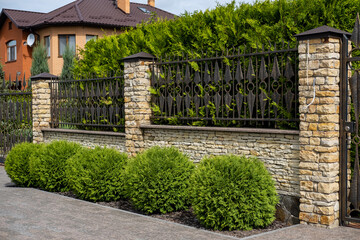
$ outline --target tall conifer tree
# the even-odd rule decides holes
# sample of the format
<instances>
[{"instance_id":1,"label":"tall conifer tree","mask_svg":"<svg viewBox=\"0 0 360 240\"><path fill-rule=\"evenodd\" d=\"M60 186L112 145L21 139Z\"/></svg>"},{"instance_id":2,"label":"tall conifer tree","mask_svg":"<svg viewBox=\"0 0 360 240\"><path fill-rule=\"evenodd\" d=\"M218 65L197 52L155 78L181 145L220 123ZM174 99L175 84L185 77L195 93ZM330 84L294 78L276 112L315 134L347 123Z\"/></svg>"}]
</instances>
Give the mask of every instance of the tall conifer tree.
<instances>
[{"instance_id":1,"label":"tall conifer tree","mask_svg":"<svg viewBox=\"0 0 360 240\"><path fill-rule=\"evenodd\" d=\"M41 43L37 43L33 50L32 54L32 58L31 75L34 76L45 72L47 73L49 72L49 68L47 58L46 50L45 46Z\"/></svg>"}]
</instances>

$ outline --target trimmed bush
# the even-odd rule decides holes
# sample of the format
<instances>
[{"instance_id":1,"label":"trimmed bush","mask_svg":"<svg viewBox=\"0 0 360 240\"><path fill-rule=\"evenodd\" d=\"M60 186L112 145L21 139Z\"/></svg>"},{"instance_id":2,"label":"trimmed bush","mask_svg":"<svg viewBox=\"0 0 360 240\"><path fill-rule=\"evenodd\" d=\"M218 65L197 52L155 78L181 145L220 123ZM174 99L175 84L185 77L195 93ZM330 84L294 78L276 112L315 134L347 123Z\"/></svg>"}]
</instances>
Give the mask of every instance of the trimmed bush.
<instances>
[{"instance_id":1,"label":"trimmed bush","mask_svg":"<svg viewBox=\"0 0 360 240\"><path fill-rule=\"evenodd\" d=\"M188 206L189 200L188 190L190 179L194 169L194 164L183 154L178 150L174 148L167 148L153 147L142 153L130 160L123 175L125 179L125 187L128 198L129 197L136 208L148 214L155 213L164 213L171 212L183 209Z\"/></svg>"},{"instance_id":2,"label":"trimmed bush","mask_svg":"<svg viewBox=\"0 0 360 240\"><path fill-rule=\"evenodd\" d=\"M237 230L235 229L250 230L253 228L262 228L272 223L275 219L276 204L278 203L277 193L271 176L260 160L254 158L250 158L228 155L226 156L219 156L203 159L197 168L191 182L192 194L192 204L194 212L198 219L204 226L217 230Z\"/></svg>"},{"instance_id":3,"label":"trimmed bush","mask_svg":"<svg viewBox=\"0 0 360 240\"><path fill-rule=\"evenodd\" d=\"M11 150L7 156L5 163L5 169L8 175L11 179L17 186L26 187L32 186L33 182L30 176L29 166L30 156L41 150L43 146L42 144L36 144L24 142L16 145Z\"/></svg>"},{"instance_id":4,"label":"trimmed bush","mask_svg":"<svg viewBox=\"0 0 360 240\"><path fill-rule=\"evenodd\" d=\"M110 149L98 147L94 149L83 149L79 151L72 157L68 161L68 165L66 168L66 172L69 182L69 186L79 198L96 202L101 201L116 201L123 195L123 184L121 178L127 159L127 155L119 152L113 149Z\"/></svg>"},{"instance_id":5,"label":"trimmed bush","mask_svg":"<svg viewBox=\"0 0 360 240\"><path fill-rule=\"evenodd\" d=\"M42 150L31 156L30 165L30 173L35 182L35 186L48 191L53 192L65 192L69 190L68 181L66 177L65 168L67 164L67 160L75 154L81 149L80 145L75 143L64 141L55 141L45 146Z\"/></svg>"}]
</instances>

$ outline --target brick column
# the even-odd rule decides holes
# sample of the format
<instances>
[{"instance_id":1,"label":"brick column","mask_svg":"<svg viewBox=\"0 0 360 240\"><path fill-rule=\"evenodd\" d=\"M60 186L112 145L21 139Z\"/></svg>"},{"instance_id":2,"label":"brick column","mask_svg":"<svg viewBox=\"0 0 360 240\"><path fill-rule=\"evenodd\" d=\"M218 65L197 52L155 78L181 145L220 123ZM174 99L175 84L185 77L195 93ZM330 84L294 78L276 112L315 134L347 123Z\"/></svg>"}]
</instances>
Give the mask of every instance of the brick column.
<instances>
[{"instance_id":1,"label":"brick column","mask_svg":"<svg viewBox=\"0 0 360 240\"><path fill-rule=\"evenodd\" d=\"M300 112L300 193L301 197L300 202L300 220L302 224L311 224L323 227L335 227L339 226L339 186L340 164L339 129L340 117L339 113L340 101L340 63L341 43L340 39L345 32L325 26L297 35L300 44L298 48L299 54L299 90ZM315 99L312 98L315 90ZM315 79L315 87L312 86ZM312 105L308 106L312 101Z\"/></svg>"},{"instance_id":2,"label":"brick column","mask_svg":"<svg viewBox=\"0 0 360 240\"><path fill-rule=\"evenodd\" d=\"M51 115L50 100L50 86L49 84L51 80L58 79L58 77L47 73L44 73L31 77L32 85L32 106L33 128L33 143L39 143L43 142L43 136L42 129L46 128L50 128Z\"/></svg>"},{"instance_id":3,"label":"brick column","mask_svg":"<svg viewBox=\"0 0 360 240\"><path fill-rule=\"evenodd\" d=\"M150 125L151 107L151 95L149 90L151 85L150 78L151 75L149 65L153 63L154 56L143 52L137 54L124 58L124 71L125 87L124 91L125 113L125 122L126 144L126 150L129 156L133 156L137 153L144 150L144 143L142 130L140 128L141 125Z\"/></svg>"}]
</instances>

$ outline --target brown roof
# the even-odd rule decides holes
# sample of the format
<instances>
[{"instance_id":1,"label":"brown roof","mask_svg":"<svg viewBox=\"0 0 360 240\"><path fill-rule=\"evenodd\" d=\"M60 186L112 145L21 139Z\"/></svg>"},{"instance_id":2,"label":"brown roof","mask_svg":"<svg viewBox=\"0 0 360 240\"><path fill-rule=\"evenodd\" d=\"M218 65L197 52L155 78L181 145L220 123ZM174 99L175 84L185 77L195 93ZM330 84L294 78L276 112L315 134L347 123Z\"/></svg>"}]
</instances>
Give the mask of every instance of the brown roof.
<instances>
[{"instance_id":1,"label":"brown roof","mask_svg":"<svg viewBox=\"0 0 360 240\"><path fill-rule=\"evenodd\" d=\"M6 18L6 17L10 19L18 28L26 28L31 26L34 21L35 20L44 15L44 13L35 12L23 11L19 10L3 9L1 13L0 22L0 26L2 25Z\"/></svg>"},{"instance_id":2,"label":"brown roof","mask_svg":"<svg viewBox=\"0 0 360 240\"><path fill-rule=\"evenodd\" d=\"M1 15L5 14L20 28L39 28L51 25L95 25L103 27L134 27L138 24L149 19L152 14L143 12L140 8L144 8L162 18L173 19L174 15L160 9L145 4L135 3L130 3L130 14L126 14L116 6L116 0L77 0L48 13L39 13L4 9Z\"/></svg>"}]
</instances>

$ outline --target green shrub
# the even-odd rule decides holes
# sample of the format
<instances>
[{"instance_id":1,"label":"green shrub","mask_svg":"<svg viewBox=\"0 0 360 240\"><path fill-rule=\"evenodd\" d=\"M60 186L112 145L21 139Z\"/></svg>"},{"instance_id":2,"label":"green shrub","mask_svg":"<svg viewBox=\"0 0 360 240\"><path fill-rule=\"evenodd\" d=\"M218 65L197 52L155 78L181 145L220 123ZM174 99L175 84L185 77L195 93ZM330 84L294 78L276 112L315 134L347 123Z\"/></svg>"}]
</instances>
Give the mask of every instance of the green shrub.
<instances>
[{"instance_id":1,"label":"green shrub","mask_svg":"<svg viewBox=\"0 0 360 240\"><path fill-rule=\"evenodd\" d=\"M183 209L188 206L189 200L188 190L190 178L194 169L194 164L183 154L178 150L174 148L167 148L153 147L131 159L128 164L124 173L126 193L136 208L144 212L149 214L158 212L165 213Z\"/></svg>"},{"instance_id":2,"label":"green shrub","mask_svg":"<svg viewBox=\"0 0 360 240\"><path fill-rule=\"evenodd\" d=\"M68 160L68 164L66 168L66 174L68 178L70 187L79 198L96 202L99 201L116 201L123 195L123 184L121 178L122 173L127 160L127 155L119 153L117 150L97 147L94 149L83 149Z\"/></svg>"},{"instance_id":3,"label":"green shrub","mask_svg":"<svg viewBox=\"0 0 360 240\"><path fill-rule=\"evenodd\" d=\"M30 155L34 154L42 149L43 145L30 143L25 142L18 144L12 148L7 157L5 163L5 169L8 175L14 183L18 186L27 187L32 186L33 182L30 176L29 167Z\"/></svg>"},{"instance_id":4,"label":"green shrub","mask_svg":"<svg viewBox=\"0 0 360 240\"><path fill-rule=\"evenodd\" d=\"M195 214L200 222L206 227L218 230L226 229L231 230L240 229L247 230L264 227L272 223L275 218L275 207L278 201L276 190L271 176L260 160L253 158L249 159L242 157L227 155L229 156L220 156L203 159L197 168L191 182L192 198L192 204Z\"/></svg>"},{"instance_id":5,"label":"green shrub","mask_svg":"<svg viewBox=\"0 0 360 240\"><path fill-rule=\"evenodd\" d=\"M308 30L325 25L347 31L352 32L356 15L360 10L360 0L258 0L251 4L245 3L236 4L235 1L228 4L218 5L215 9L191 13L186 13L171 21L157 21L145 22L139 25L133 30L116 35L107 36L96 41L88 42L85 49L81 50L79 59L74 66L76 74L94 72L99 74L108 71L113 71L121 68L123 58L142 51L152 54L159 58L163 57L189 55L189 59L202 57L205 52L207 57L216 55L216 51L220 54L228 49L239 48L243 53L245 44L247 52L254 51L249 48L257 48L260 52L264 43L267 50L270 41L272 45L277 44L277 49L283 45L282 40L295 47L295 35Z\"/></svg>"},{"instance_id":6,"label":"green shrub","mask_svg":"<svg viewBox=\"0 0 360 240\"><path fill-rule=\"evenodd\" d=\"M37 43L33 49L32 56L31 75L34 76L45 72L47 73L49 72L48 59L45 45L42 43L37 42Z\"/></svg>"},{"instance_id":7,"label":"green shrub","mask_svg":"<svg viewBox=\"0 0 360 240\"><path fill-rule=\"evenodd\" d=\"M63 57L63 64L62 73L61 71L60 79L65 80L70 80L74 78L73 74L72 73L74 62L75 53L75 49L72 48L68 45L66 45L65 50L62 57Z\"/></svg>"},{"instance_id":8,"label":"green shrub","mask_svg":"<svg viewBox=\"0 0 360 240\"><path fill-rule=\"evenodd\" d=\"M31 156L30 165L30 173L35 182L35 186L51 192L64 192L69 190L68 185L68 181L65 172L65 168L67 164L67 160L74 155L81 149L80 145L75 143L63 141L55 141L45 146L43 150L36 153Z\"/></svg>"}]
</instances>

